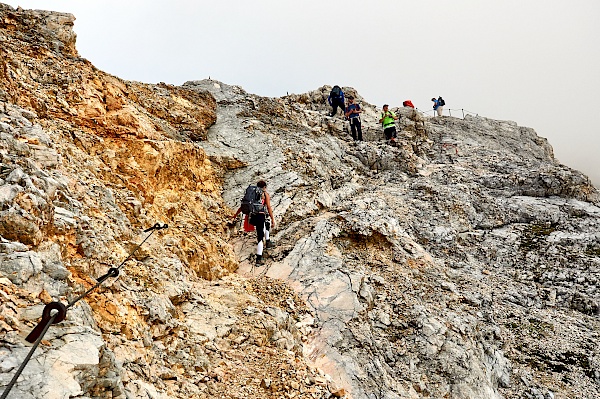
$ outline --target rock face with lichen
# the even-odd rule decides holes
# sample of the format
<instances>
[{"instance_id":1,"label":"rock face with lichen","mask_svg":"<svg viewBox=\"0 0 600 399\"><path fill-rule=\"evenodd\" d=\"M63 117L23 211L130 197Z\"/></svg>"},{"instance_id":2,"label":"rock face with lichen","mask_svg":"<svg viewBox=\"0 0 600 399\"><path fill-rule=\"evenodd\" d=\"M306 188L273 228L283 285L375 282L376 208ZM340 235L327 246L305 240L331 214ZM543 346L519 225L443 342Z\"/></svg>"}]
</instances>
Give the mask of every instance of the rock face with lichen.
<instances>
[{"instance_id":1,"label":"rock face with lichen","mask_svg":"<svg viewBox=\"0 0 600 399\"><path fill-rule=\"evenodd\" d=\"M56 300L66 304L97 283L95 279L121 263L149 234L142 231L160 221L170 227L154 233L114 277L69 309L66 320L50 328L10 395L28 399L77 397L88 398L432 398L591 398L600 395L600 294L598 290L600 255L600 197L586 176L555 161L550 144L530 129L481 117L428 118L409 108L401 108L397 146L384 144L377 110L349 87L363 107L364 142L351 142L344 119L327 115L328 86L303 94L271 99L249 94L239 87L208 80L189 82L180 87L128 82L101 72L76 52L73 15L0 7L0 390L5 388L32 346L23 339L38 322L45 304ZM266 179L276 214L275 248L267 250L265 267L253 268L254 238L227 224L247 184Z\"/></svg>"}]
</instances>

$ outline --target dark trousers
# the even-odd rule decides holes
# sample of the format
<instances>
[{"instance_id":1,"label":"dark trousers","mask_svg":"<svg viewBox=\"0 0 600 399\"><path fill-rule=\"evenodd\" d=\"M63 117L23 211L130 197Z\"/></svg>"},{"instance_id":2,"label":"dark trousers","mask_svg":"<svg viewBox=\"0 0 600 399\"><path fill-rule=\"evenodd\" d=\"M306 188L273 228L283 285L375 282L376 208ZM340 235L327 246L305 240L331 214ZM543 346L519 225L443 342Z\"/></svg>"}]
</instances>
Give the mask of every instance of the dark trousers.
<instances>
[{"instance_id":1,"label":"dark trousers","mask_svg":"<svg viewBox=\"0 0 600 399\"><path fill-rule=\"evenodd\" d=\"M335 116L336 115L338 106L340 107L343 113L345 113L345 106L344 102L340 99L332 99L332 111L331 116Z\"/></svg>"},{"instance_id":2,"label":"dark trousers","mask_svg":"<svg viewBox=\"0 0 600 399\"><path fill-rule=\"evenodd\" d=\"M257 237L257 242L259 243L263 240L265 233L264 234L265 224L265 220L266 216L265 213L258 213L251 215L251 217L250 224L254 225L256 229Z\"/></svg>"},{"instance_id":3,"label":"dark trousers","mask_svg":"<svg viewBox=\"0 0 600 399\"><path fill-rule=\"evenodd\" d=\"M397 138L397 134L395 126L392 126L385 129L384 132L386 139L389 140L392 138Z\"/></svg>"},{"instance_id":4,"label":"dark trousers","mask_svg":"<svg viewBox=\"0 0 600 399\"><path fill-rule=\"evenodd\" d=\"M353 139L356 140L363 141L361 125L361 122L359 117L354 117L356 118L350 118L350 122L351 132Z\"/></svg>"}]
</instances>

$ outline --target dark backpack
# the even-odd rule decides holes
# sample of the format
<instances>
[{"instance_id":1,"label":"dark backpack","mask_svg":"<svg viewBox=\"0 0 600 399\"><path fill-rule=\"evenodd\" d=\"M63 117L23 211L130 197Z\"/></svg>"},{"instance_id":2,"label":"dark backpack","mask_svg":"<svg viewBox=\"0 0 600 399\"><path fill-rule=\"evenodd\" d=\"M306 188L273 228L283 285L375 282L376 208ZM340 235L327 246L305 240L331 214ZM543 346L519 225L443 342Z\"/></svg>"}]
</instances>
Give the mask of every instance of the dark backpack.
<instances>
[{"instance_id":1,"label":"dark backpack","mask_svg":"<svg viewBox=\"0 0 600 399\"><path fill-rule=\"evenodd\" d=\"M262 203L263 190L259 187L254 185L249 185L246 190L245 194L241 201L241 205L240 206L242 213L252 215L257 213L264 212L264 206Z\"/></svg>"},{"instance_id":2,"label":"dark backpack","mask_svg":"<svg viewBox=\"0 0 600 399\"><path fill-rule=\"evenodd\" d=\"M438 105L441 106L445 106L445 102L443 98L440 96L438 99Z\"/></svg>"},{"instance_id":3,"label":"dark backpack","mask_svg":"<svg viewBox=\"0 0 600 399\"><path fill-rule=\"evenodd\" d=\"M333 87L330 93L330 97L333 98L340 98L342 93L342 91L340 87L336 85L336 86Z\"/></svg>"}]
</instances>

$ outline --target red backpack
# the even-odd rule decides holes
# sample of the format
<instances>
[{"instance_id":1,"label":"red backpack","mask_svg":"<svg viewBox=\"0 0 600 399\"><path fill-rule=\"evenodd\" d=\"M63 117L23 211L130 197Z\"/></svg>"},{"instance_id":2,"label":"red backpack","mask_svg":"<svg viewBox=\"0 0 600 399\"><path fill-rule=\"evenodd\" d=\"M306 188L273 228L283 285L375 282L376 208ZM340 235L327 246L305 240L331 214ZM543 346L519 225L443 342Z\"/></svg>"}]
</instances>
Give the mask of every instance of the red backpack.
<instances>
[{"instance_id":1,"label":"red backpack","mask_svg":"<svg viewBox=\"0 0 600 399\"><path fill-rule=\"evenodd\" d=\"M403 106L405 107L408 107L415 108L411 100L406 100L403 102Z\"/></svg>"}]
</instances>

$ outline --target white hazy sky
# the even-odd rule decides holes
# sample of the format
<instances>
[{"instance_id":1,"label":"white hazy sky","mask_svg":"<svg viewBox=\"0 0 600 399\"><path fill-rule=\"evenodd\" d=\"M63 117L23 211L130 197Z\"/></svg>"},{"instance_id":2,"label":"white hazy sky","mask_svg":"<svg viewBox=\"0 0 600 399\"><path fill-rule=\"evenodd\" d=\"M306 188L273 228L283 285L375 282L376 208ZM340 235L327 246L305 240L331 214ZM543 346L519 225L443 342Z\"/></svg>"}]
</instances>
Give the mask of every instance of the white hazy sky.
<instances>
[{"instance_id":1,"label":"white hazy sky","mask_svg":"<svg viewBox=\"0 0 600 399\"><path fill-rule=\"evenodd\" d=\"M539 135L548 138L560 162L589 174L596 186L600 185L600 133L596 114L600 99L600 0L438 0L430 1L386 0L338 1L296 0L213 0L209 1L101 0L0 0L14 7L72 12L76 17L77 48L82 56L104 71L125 79L151 83L164 82L179 85L187 81L210 77L263 96L278 96L309 91L325 84L355 87L368 102L381 106L384 102L396 107L409 98L419 109L430 110L432 97L442 95L450 109L464 109L490 118L510 120L535 129Z\"/></svg>"}]
</instances>

